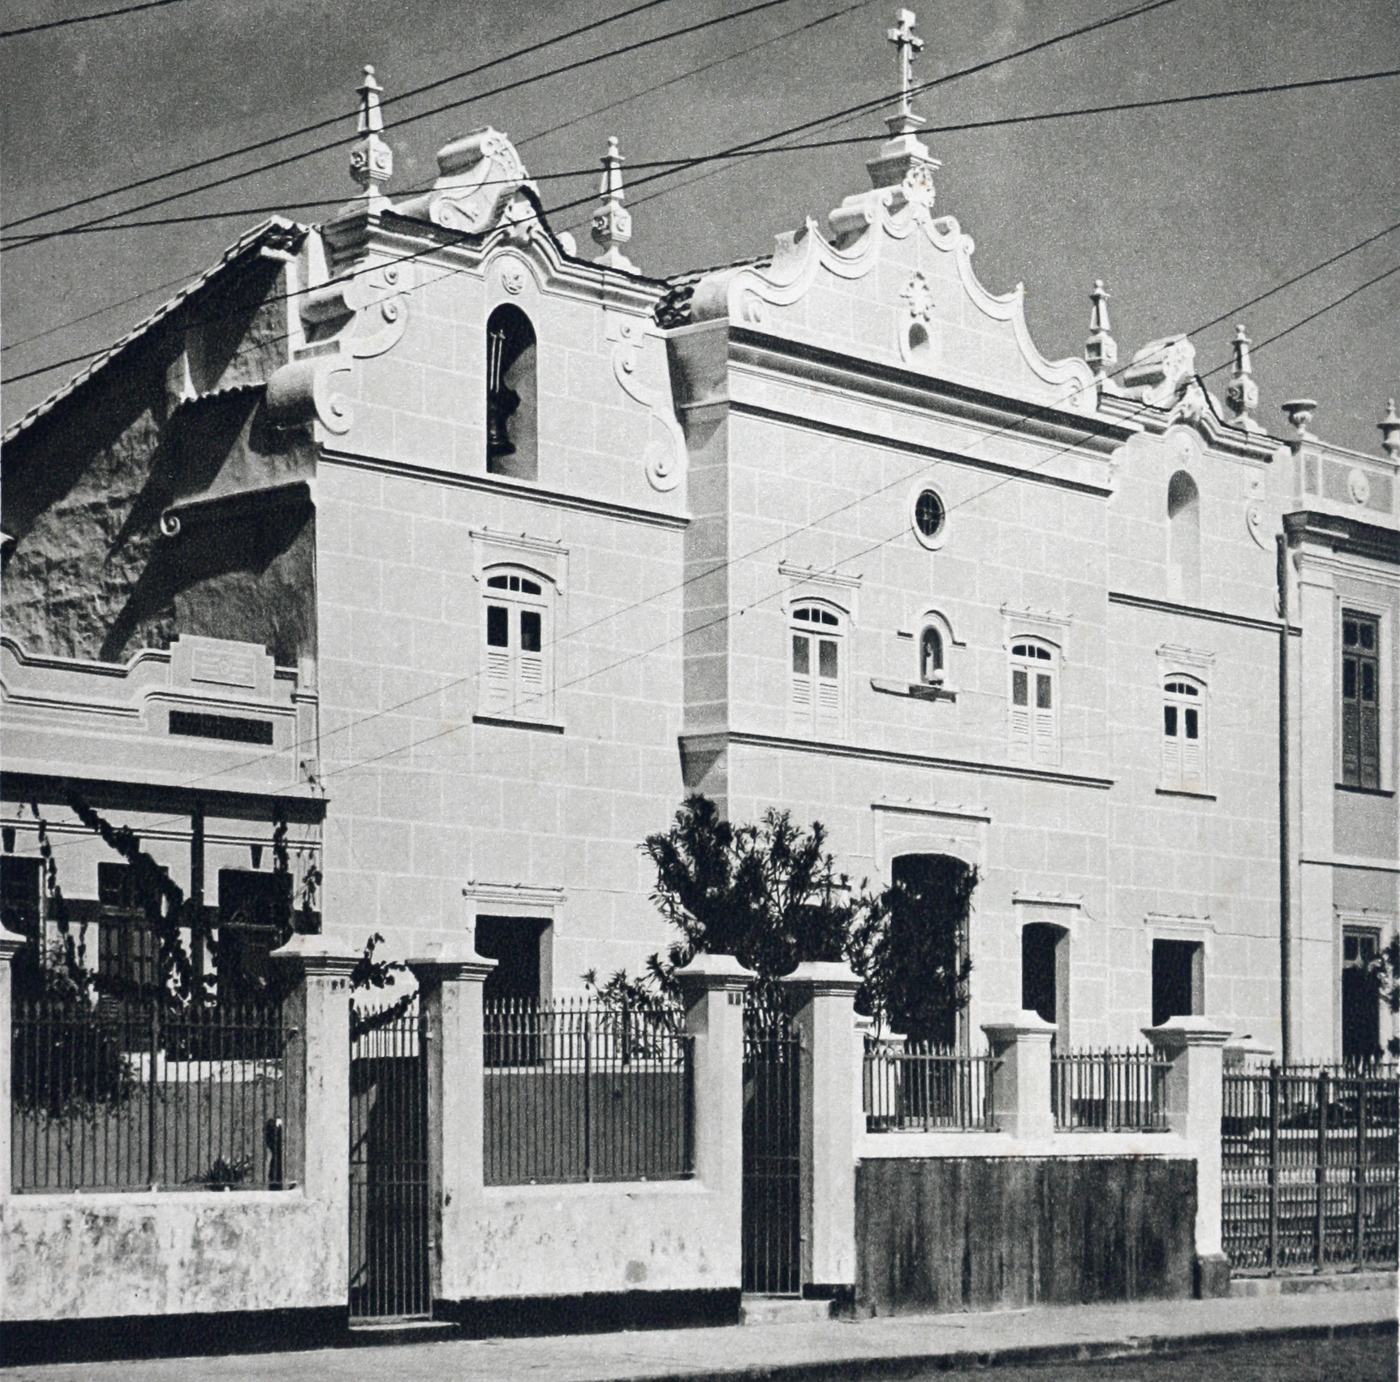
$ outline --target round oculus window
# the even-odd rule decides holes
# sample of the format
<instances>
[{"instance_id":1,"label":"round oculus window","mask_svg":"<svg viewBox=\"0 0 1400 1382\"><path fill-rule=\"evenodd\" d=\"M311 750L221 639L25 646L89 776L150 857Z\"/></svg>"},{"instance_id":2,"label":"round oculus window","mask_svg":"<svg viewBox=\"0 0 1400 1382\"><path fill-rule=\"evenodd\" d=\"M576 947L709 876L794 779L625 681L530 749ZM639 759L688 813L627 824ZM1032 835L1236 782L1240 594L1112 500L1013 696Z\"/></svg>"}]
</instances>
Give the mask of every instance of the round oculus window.
<instances>
[{"instance_id":1,"label":"round oculus window","mask_svg":"<svg viewBox=\"0 0 1400 1382\"><path fill-rule=\"evenodd\" d=\"M918 493L913 507L913 517L916 533L923 545L933 545L941 539L946 525L946 508L939 494L931 488L925 488Z\"/></svg>"}]
</instances>

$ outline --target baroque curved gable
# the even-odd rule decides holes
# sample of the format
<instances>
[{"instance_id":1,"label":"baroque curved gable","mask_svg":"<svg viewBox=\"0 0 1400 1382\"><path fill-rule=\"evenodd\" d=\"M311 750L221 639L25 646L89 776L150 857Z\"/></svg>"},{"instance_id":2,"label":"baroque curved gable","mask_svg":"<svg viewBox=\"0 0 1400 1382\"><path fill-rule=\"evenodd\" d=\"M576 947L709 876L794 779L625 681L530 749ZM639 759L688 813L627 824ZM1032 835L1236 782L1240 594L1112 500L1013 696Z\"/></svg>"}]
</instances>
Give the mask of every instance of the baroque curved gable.
<instances>
[{"instance_id":1,"label":"baroque curved gable","mask_svg":"<svg viewBox=\"0 0 1400 1382\"><path fill-rule=\"evenodd\" d=\"M695 322L727 317L732 324L870 357L917 372L1088 413L1098 408L1092 369L1078 357L1050 362L1035 346L1025 322L1023 284L1000 296L986 290L970 263L975 245L954 217L933 217L927 208L892 195L892 189L882 188L846 200L830 217L835 237L828 240L810 217L801 231L780 236L771 263L734 266L705 275L694 287L688 316Z\"/></svg>"}]
</instances>

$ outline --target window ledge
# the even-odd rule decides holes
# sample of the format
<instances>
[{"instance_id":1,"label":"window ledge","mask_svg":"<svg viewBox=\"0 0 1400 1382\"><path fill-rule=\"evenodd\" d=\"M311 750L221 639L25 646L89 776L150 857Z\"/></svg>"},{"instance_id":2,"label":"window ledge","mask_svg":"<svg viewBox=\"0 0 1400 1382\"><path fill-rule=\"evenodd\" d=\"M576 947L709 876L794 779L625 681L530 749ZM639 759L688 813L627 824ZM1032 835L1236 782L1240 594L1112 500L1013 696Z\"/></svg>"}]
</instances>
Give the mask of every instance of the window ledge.
<instances>
[{"instance_id":1,"label":"window ledge","mask_svg":"<svg viewBox=\"0 0 1400 1382\"><path fill-rule=\"evenodd\" d=\"M1166 788L1158 786L1154 791L1158 795L1193 798L1199 800L1214 801L1218 799L1216 794L1200 790L1195 790L1183 788Z\"/></svg>"},{"instance_id":2,"label":"window ledge","mask_svg":"<svg viewBox=\"0 0 1400 1382\"><path fill-rule=\"evenodd\" d=\"M1359 786L1350 784L1336 783L1335 787L1337 791L1353 794L1386 798L1393 798L1395 794L1392 790Z\"/></svg>"},{"instance_id":3,"label":"window ledge","mask_svg":"<svg viewBox=\"0 0 1400 1382\"><path fill-rule=\"evenodd\" d=\"M957 696L956 690L945 685L939 686L922 683L913 683L883 678L871 677L870 684L873 691L928 701L939 701L956 702Z\"/></svg>"},{"instance_id":4,"label":"window ledge","mask_svg":"<svg viewBox=\"0 0 1400 1382\"><path fill-rule=\"evenodd\" d=\"M562 723L503 716L474 714L471 719L474 724L513 729L519 729L552 734L564 734L564 727Z\"/></svg>"}]
</instances>

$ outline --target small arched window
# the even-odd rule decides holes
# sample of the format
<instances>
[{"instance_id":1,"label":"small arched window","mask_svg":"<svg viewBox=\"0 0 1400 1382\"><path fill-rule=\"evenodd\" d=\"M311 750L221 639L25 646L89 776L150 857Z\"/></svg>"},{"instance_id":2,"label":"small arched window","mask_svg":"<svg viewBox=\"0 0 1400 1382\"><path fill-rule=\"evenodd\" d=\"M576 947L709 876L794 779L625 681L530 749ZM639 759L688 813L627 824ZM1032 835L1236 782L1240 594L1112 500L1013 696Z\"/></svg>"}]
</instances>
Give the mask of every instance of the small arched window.
<instances>
[{"instance_id":1,"label":"small arched window","mask_svg":"<svg viewBox=\"0 0 1400 1382\"><path fill-rule=\"evenodd\" d=\"M1011 690L1010 721L1010 749L1012 756L1043 764L1056 764L1059 754L1058 719L1058 656L1051 646L1034 639L1019 639L1012 644L1010 663Z\"/></svg>"},{"instance_id":2,"label":"small arched window","mask_svg":"<svg viewBox=\"0 0 1400 1382\"><path fill-rule=\"evenodd\" d=\"M1162 786L1168 790L1203 791L1205 782L1205 688L1196 680L1178 676L1164 682L1162 773Z\"/></svg>"},{"instance_id":3,"label":"small arched window","mask_svg":"<svg viewBox=\"0 0 1400 1382\"><path fill-rule=\"evenodd\" d=\"M529 318L518 308L507 303L493 310L487 324L487 472L532 481L538 477L537 427L536 336Z\"/></svg>"},{"instance_id":4,"label":"small arched window","mask_svg":"<svg viewBox=\"0 0 1400 1382\"><path fill-rule=\"evenodd\" d=\"M839 614L821 605L801 604L792 609L790 632L791 663L789 704L791 717L797 730L818 738L835 736L841 733L844 705L841 649L843 622Z\"/></svg>"},{"instance_id":5,"label":"small arched window","mask_svg":"<svg viewBox=\"0 0 1400 1382\"><path fill-rule=\"evenodd\" d=\"M485 579L483 632L484 642L479 704L483 714L528 719L547 719L550 712L550 670L552 589L538 578L520 571L494 570Z\"/></svg>"},{"instance_id":6,"label":"small arched window","mask_svg":"<svg viewBox=\"0 0 1400 1382\"><path fill-rule=\"evenodd\" d=\"M939 629L930 625L923 629L920 639L920 680L927 685L939 685L944 681L945 671L943 638Z\"/></svg>"},{"instance_id":7,"label":"small arched window","mask_svg":"<svg viewBox=\"0 0 1400 1382\"><path fill-rule=\"evenodd\" d=\"M1185 471L1178 471L1171 477L1168 488L1167 505L1170 532L1169 543L1169 558L1172 589L1170 593L1186 601L1195 602L1200 600L1200 501L1198 488L1192 476Z\"/></svg>"}]
</instances>

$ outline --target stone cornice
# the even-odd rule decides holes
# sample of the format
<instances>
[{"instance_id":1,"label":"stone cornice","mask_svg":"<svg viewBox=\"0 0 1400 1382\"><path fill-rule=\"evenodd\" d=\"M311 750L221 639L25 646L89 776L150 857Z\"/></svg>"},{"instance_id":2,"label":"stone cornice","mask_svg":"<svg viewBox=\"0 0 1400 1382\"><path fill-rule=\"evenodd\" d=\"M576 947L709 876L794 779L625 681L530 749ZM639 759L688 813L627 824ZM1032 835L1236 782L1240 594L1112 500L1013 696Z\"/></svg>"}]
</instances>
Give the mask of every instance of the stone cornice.
<instances>
[{"instance_id":1,"label":"stone cornice","mask_svg":"<svg viewBox=\"0 0 1400 1382\"><path fill-rule=\"evenodd\" d=\"M1018 435L1103 456L1111 455L1141 430L1137 425L1049 404L1029 403L999 394L733 324L728 331L730 365L744 365L865 396L936 411L994 429L1013 429Z\"/></svg>"},{"instance_id":2,"label":"stone cornice","mask_svg":"<svg viewBox=\"0 0 1400 1382\"><path fill-rule=\"evenodd\" d=\"M1108 603L1155 611L1277 634L1283 626L1278 622L1235 613L1176 603L1159 599L1109 590ZM1289 634L1300 637L1302 630L1299 626L1289 625Z\"/></svg>"},{"instance_id":3,"label":"stone cornice","mask_svg":"<svg viewBox=\"0 0 1400 1382\"><path fill-rule=\"evenodd\" d=\"M321 457L323 463L439 484L443 486L511 496L548 507L566 509L614 518L621 521L674 530L683 530L691 523L688 516L671 514L547 489L498 476L470 475L343 450L324 448Z\"/></svg>"},{"instance_id":4,"label":"stone cornice","mask_svg":"<svg viewBox=\"0 0 1400 1382\"><path fill-rule=\"evenodd\" d=\"M1393 564L1400 565L1400 530L1380 526L1362 520L1309 510L1284 514L1284 525L1290 546L1295 547L1305 542L1327 546L1335 553Z\"/></svg>"},{"instance_id":5,"label":"stone cornice","mask_svg":"<svg viewBox=\"0 0 1400 1382\"><path fill-rule=\"evenodd\" d=\"M1043 782L1099 790L1108 790L1114 786L1114 779L1025 766L959 759L841 743L733 730L682 733L679 737L682 754L697 751L717 751L729 745L769 749L908 766L934 768L957 772Z\"/></svg>"}]
</instances>

